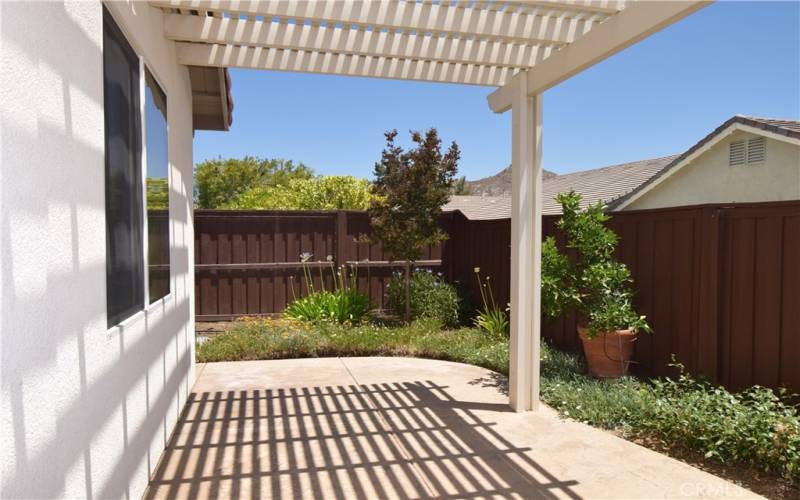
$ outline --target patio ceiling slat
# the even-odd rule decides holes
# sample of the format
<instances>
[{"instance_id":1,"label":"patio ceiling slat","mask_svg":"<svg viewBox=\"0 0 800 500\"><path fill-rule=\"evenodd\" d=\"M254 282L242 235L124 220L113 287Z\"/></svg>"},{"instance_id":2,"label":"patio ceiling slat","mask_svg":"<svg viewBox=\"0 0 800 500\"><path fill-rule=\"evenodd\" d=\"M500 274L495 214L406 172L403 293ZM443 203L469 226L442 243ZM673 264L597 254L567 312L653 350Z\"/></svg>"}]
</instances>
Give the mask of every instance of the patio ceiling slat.
<instances>
[{"instance_id":1,"label":"patio ceiling slat","mask_svg":"<svg viewBox=\"0 0 800 500\"><path fill-rule=\"evenodd\" d=\"M438 82L488 86L498 86L509 80L517 68L393 58L257 47L244 47L228 45L177 42L176 46L179 64L201 66L231 67L353 76Z\"/></svg>"},{"instance_id":2,"label":"patio ceiling slat","mask_svg":"<svg viewBox=\"0 0 800 500\"><path fill-rule=\"evenodd\" d=\"M262 21L249 21L231 18L202 17L165 14L164 25L166 37L176 41L299 50L345 54L483 65L489 66L532 67L552 52L553 46L526 45L492 41L463 39L441 36L424 36L382 31L374 31Z\"/></svg>"},{"instance_id":3,"label":"patio ceiling slat","mask_svg":"<svg viewBox=\"0 0 800 500\"><path fill-rule=\"evenodd\" d=\"M529 44L567 44L604 20L609 14L588 10L578 10L575 3L555 2L546 9L535 9L535 13L524 13L515 8L501 9L453 6L448 3L421 3L413 1L374 1L320 1L316 2L279 0L264 2L249 1L191 0L184 2L177 0L152 0L151 5L165 9L178 7L228 13L232 18L244 15L254 17L291 19L299 23L310 21L349 26L356 25L373 29L392 29L420 33L434 33L467 38L479 38ZM492 3L489 5L505 7L504 3Z\"/></svg>"},{"instance_id":4,"label":"patio ceiling slat","mask_svg":"<svg viewBox=\"0 0 800 500\"><path fill-rule=\"evenodd\" d=\"M626 3L624 0L606 0L602 1L594 0L569 0L565 1L551 0L507 0L503 3L512 4L517 4L530 7L541 7L549 9L556 9L565 11L584 12L589 12L607 14L615 14L624 8Z\"/></svg>"},{"instance_id":5,"label":"patio ceiling slat","mask_svg":"<svg viewBox=\"0 0 800 500\"><path fill-rule=\"evenodd\" d=\"M179 61L187 65L247 68L493 86L503 86L519 71L537 67L562 49L591 31L624 8L626 2L615 0L510 1L480 0L438 1L398 0L262 1L240 0L151 0L150 5L164 10L164 36L177 42ZM188 15L195 11L208 12L207 16Z\"/></svg>"}]
</instances>

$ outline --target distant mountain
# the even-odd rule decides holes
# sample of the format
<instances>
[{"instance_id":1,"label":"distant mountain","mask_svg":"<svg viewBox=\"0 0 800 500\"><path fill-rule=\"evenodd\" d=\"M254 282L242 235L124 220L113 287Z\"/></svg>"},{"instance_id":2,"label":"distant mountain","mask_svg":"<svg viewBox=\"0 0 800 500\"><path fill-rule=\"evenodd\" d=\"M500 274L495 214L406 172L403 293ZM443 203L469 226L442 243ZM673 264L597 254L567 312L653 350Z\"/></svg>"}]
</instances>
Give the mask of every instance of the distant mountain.
<instances>
[{"instance_id":1,"label":"distant mountain","mask_svg":"<svg viewBox=\"0 0 800 500\"><path fill-rule=\"evenodd\" d=\"M487 196L511 196L511 191L512 177L511 166L510 165L494 175L473 181L467 181L466 184L469 187L470 195ZM554 178L558 175L552 171L543 170L543 180Z\"/></svg>"}]
</instances>

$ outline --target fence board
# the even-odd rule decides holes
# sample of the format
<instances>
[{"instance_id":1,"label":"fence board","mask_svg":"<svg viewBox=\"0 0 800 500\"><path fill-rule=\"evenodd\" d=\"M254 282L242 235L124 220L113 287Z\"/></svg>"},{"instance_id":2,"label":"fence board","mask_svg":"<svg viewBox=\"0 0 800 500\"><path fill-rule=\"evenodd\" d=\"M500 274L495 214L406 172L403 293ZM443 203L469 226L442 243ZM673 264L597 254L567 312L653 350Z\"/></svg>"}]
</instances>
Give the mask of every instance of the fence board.
<instances>
[{"instance_id":1,"label":"fence board","mask_svg":"<svg viewBox=\"0 0 800 500\"><path fill-rule=\"evenodd\" d=\"M732 387L739 389L747 386L747 382L753 379L752 363L754 318L752 305L753 299L752 292L754 284L755 261L755 222L753 218L731 220L731 252L730 269L726 270L731 276L731 286L728 292L730 296L729 303L730 328L727 333L730 347L727 370L727 376Z\"/></svg>"},{"instance_id":2,"label":"fence board","mask_svg":"<svg viewBox=\"0 0 800 500\"><path fill-rule=\"evenodd\" d=\"M780 376L779 383L787 386L800 394L800 362L797 361L800 351L800 214L789 217L784 217L783 226L782 279L781 333L780 346Z\"/></svg>"},{"instance_id":3,"label":"fence board","mask_svg":"<svg viewBox=\"0 0 800 500\"><path fill-rule=\"evenodd\" d=\"M655 294L654 283L654 224L652 220L644 220L637 223L637 234L635 242L637 270L633 275L634 282L638 291L635 300L639 313L644 315L649 319L653 318L653 307ZM635 344L635 355L636 367L641 374L652 375L653 357L653 337L649 335L639 336Z\"/></svg>"},{"instance_id":4,"label":"fence board","mask_svg":"<svg viewBox=\"0 0 800 500\"><path fill-rule=\"evenodd\" d=\"M616 256L630 267L636 288L635 305L654 327L654 335L640 335L636 343L634 372L645 376L675 374L667 366L673 353L688 370L738 390L756 383L772 387L785 386L800 393L800 274L800 201L752 204L714 205L613 213L609 225L621 236ZM301 252L312 252L316 261L331 255L336 264L358 260L358 285L378 308L385 308L386 288L394 268L378 244L368 244L358 238L371 232L367 215L360 212L290 212L250 211L232 212L199 210L195 212L196 311L198 320L228 319L241 314L280 314L296 293L306 293L298 263ZM441 222L450 237L444 244L426 249L420 259L442 261L436 269L459 288L463 296L476 307L481 303L474 267L490 278L499 305L509 301L510 267L510 220L469 221L459 212L444 215ZM580 350L574 313L555 320L543 320L542 336L560 349ZM556 226L557 217L545 216L542 222L543 237L553 236L563 249L564 238ZM326 287L332 284L330 272L324 269ZM218 264L244 264L234 268L220 268ZM314 276L315 287L321 283L316 269Z\"/></svg>"},{"instance_id":5,"label":"fence board","mask_svg":"<svg viewBox=\"0 0 800 500\"><path fill-rule=\"evenodd\" d=\"M758 339L753 338L753 343L759 346L753 353L753 381L757 384L765 386L774 386L778 385L780 365L774 361L780 360L781 281L782 241L781 243L783 221L776 217L756 218L756 233L754 287L754 327L751 335L757 335Z\"/></svg>"}]
</instances>

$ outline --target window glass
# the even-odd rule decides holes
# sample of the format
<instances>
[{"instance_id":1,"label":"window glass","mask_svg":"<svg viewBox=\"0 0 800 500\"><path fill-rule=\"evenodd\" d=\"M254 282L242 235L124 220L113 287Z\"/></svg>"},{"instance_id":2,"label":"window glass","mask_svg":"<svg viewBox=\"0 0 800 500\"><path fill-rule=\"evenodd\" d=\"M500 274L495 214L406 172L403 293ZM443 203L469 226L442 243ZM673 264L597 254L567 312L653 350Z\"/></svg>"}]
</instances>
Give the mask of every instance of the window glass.
<instances>
[{"instance_id":1,"label":"window glass","mask_svg":"<svg viewBox=\"0 0 800 500\"><path fill-rule=\"evenodd\" d=\"M107 11L104 8L104 44L103 49L105 133L105 148L106 260L107 311L109 327L115 325L143 308L144 294L143 272L141 144L140 103L140 79L138 58Z\"/></svg>"},{"instance_id":2,"label":"window glass","mask_svg":"<svg viewBox=\"0 0 800 500\"><path fill-rule=\"evenodd\" d=\"M149 303L169 294L170 286L169 197L169 174L167 115L167 102L165 94L148 70L145 70L145 106L146 186L148 241L148 265Z\"/></svg>"}]
</instances>

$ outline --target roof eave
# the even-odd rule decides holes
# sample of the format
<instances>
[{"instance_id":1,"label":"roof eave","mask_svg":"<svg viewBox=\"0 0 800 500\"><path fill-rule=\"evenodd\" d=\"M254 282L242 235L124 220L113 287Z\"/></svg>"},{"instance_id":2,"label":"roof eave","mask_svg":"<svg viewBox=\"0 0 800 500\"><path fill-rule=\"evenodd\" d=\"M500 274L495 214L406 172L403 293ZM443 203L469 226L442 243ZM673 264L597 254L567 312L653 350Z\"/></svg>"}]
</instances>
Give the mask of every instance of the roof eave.
<instances>
[{"instance_id":1,"label":"roof eave","mask_svg":"<svg viewBox=\"0 0 800 500\"><path fill-rule=\"evenodd\" d=\"M193 129L198 130L205 130L228 131L232 123L233 100L231 93L231 79L227 68L189 66L192 91L193 121Z\"/></svg>"}]
</instances>

